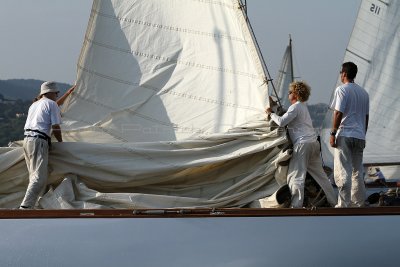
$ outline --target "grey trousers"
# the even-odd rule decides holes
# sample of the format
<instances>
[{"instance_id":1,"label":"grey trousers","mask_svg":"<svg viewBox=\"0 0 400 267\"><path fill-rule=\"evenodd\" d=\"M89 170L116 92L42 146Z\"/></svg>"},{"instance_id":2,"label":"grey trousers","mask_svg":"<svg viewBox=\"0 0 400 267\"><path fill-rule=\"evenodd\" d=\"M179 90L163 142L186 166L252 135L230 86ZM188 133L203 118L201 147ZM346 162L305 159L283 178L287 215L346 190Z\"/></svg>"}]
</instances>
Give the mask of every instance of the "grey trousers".
<instances>
[{"instance_id":1,"label":"grey trousers","mask_svg":"<svg viewBox=\"0 0 400 267\"><path fill-rule=\"evenodd\" d=\"M291 207L302 207L304 200L304 189L306 175L308 171L310 174L323 190L329 203L333 206L335 206L337 201L337 197L331 184L322 166L322 161L320 157L320 146L318 141L310 143L301 143L294 146L293 154L289 164L288 174L287 178L289 187L292 195Z\"/></svg>"},{"instance_id":2,"label":"grey trousers","mask_svg":"<svg viewBox=\"0 0 400 267\"><path fill-rule=\"evenodd\" d=\"M31 208L35 208L34 207L39 197L39 195L45 187L47 182L48 176L48 153L49 147L47 141L39 138L26 137L23 144L24 152L25 159L29 174L29 184L24 198L20 206Z\"/></svg>"},{"instance_id":3,"label":"grey trousers","mask_svg":"<svg viewBox=\"0 0 400 267\"><path fill-rule=\"evenodd\" d=\"M355 138L339 136L336 141L337 145L334 156L334 170L335 182L338 188L339 194L337 207L361 207L365 205L366 191L363 176L363 166L362 162L363 156L363 151L365 147L365 140Z\"/></svg>"}]
</instances>

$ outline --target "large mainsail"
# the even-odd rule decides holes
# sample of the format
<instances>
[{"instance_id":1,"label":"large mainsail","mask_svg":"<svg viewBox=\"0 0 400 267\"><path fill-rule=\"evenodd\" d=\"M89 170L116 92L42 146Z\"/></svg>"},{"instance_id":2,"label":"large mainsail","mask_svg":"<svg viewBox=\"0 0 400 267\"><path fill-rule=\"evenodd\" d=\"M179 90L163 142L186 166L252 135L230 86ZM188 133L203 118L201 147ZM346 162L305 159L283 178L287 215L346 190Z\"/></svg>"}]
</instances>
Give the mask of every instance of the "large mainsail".
<instances>
[{"instance_id":1,"label":"large mainsail","mask_svg":"<svg viewBox=\"0 0 400 267\"><path fill-rule=\"evenodd\" d=\"M267 86L264 82L265 75L245 19L237 0L212 1L184 0L165 1L148 0L146 1L94 1L93 8L78 66L78 88L75 95L64 109L64 117L68 122L68 129L64 130L67 140L105 143L124 142L173 141L226 131L246 122L253 116L261 114L266 104Z\"/></svg>"},{"instance_id":2,"label":"large mainsail","mask_svg":"<svg viewBox=\"0 0 400 267\"><path fill-rule=\"evenodd\" d=\"M55 144L50 156L51 173L49 180L50 189L39 202L42 208L124 208L215 207L238 207L272 194L285 182L284 168L278 164L291 156L281 148L287 141L286 136L279 128L271 127L263 110L268 103L268 91L263 66L239 0L202 1L196 0L94 0L89 23L78 63L77 88L63 107L63 137L68 142ZM15 206L23 195L28 180L21 147L0 149L0 207Z\"/></svg>"},{"instance_id":3,"label":"large mainsail","mask_svg":"<svg viewBox=\"0 0 400 267\"><path fill-rule=\"evenodd\" d=\"M370 104L369 125L367 135L367 144L364 153L364 164L399 164L400 136L400 107L397 102L400 97L399 85L400 81L400 1L390 0L362 0L358 15L344 58L343 62L351 61L358 65L358 72L355 82L359 84L366 89L370 97ZM322 129L323 147L323 152L325 163L331 166L333 165L332 155L329 145L329 133L331 126L332 112L328 112ZM337 83L340 84L340 78Z\"/></svg>"}]
</instances>

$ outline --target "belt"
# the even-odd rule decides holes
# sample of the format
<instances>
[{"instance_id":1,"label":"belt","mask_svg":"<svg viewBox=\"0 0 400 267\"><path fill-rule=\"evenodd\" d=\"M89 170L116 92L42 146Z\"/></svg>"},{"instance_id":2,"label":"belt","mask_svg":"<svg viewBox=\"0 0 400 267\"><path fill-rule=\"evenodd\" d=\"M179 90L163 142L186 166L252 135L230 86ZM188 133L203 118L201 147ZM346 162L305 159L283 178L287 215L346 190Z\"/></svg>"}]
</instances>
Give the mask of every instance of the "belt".
<instances>
[{"instance_id":1,"label":"belt","mask_svg":"<svg viewBox=\"0 0 400 267\"><path fill-rule=\"evenodd\" d=\"M32 129L25 129L25 131L28 131L37 133L44 138L46 138L46 140L51 140L51 138L45 133L38 130ZM29 137L33 137L35 136L31 136Z\"/></svg>"},{"instance_id":2,"label":"belt","mask_svg":"<svg viewBox=\"0 0 400 267\"><path fill-rule=\"evenodd\" d=\"M34 135L24 135L25 137L38 138L48 141L49 139L47 137L40 135L32 136Z\"/></svg>"},{"instance_id":3,"label":"belt","mask_svg":"<svg viewBox=\"0 0 400 267\"><path fill-rule=\"evenodd\" d=\"M30 129L25 129L25 131L28 131L38 133L38 135L23 135L26 137L39 138L47 141L49 146L51 146L51 138L46 134L38 130Z\"/></svg>"}]
</instances>

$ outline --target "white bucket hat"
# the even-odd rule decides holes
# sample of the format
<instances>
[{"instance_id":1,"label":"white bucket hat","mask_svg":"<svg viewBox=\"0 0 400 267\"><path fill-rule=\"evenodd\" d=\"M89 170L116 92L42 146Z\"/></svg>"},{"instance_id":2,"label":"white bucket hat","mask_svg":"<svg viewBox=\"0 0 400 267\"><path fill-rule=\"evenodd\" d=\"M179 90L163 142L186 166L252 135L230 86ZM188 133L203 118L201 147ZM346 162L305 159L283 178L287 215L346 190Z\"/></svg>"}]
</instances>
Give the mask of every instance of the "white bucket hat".
<instances>
[{"instance_id":1,"label":"white bucket hat","mask_svg":"<svg viewBox=\"0 0 400 267\"><path fill-rule=\"evenodd\" d=\"M57 87L55 82L49 81L44 82L41 86L40 95L41 95L51 92L59 92L59 89Z\"/></svg>"}]
</instances>

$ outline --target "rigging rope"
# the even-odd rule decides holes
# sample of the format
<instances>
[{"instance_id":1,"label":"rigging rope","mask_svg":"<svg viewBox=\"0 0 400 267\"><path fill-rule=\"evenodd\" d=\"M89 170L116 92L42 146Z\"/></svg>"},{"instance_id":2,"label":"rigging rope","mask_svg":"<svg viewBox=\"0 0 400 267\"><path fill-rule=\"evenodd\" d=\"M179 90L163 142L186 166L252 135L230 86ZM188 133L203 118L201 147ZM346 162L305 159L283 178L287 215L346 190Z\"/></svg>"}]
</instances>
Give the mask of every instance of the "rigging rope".
<instances>
[{"instance_id":1,"label":"rigging rope","mask_svg":"<svg viewBox=\"0 0 400 267\"><path fill-rule=\"evenodd\" d=\"M247 15L247 1L245 0L245 4L243 4L242 0L238 0L239 2L239 9L241 9L242 10L246 20L248 26L253 38L255 44L258 51L257 51L261 59L264 69L266 76L264 80L265 83L271 82L272 88L278 103L279 108L283 108L275 88L274 84L264 58L261 52L261 50L256 37L248 16Z\"/></svg>"}]
</instances>

